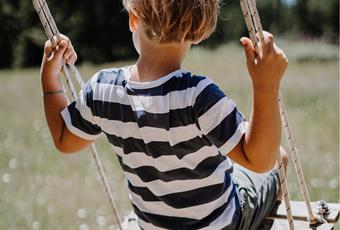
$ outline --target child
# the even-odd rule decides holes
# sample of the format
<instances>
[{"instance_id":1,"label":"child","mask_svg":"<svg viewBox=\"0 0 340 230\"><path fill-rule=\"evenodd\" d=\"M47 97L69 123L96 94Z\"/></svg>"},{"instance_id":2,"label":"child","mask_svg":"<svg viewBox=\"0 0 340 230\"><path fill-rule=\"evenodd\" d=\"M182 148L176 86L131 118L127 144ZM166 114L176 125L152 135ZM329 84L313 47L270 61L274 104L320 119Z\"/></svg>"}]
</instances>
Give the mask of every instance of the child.
<instances>
[{"instance_id":1,"label":"child","mask_svg":"<svg viewBox=\"0 0 340 230\"><path fill-rule=\"evenodd\" d=\"M46 42L41 72L41 76L46 118L56 147L62 152L67 153L77 152L92 143L101 133L105 134L117 155L127 179L132 204L141 229L257 229L274 205L279 186L277 169L261 176L243 168L259 173L270 171L274 166L279 152L281 129L278 101L279 84L288 63L282 50L277 47L271 34L266 32L261 54L255 56L252 42L247 38L242 38L241 42L245 50L248 68L253 86L253 108L249 124L237 109L235 103L230 99L209 79L181 69L181 64L192 44L197 44L208 37L214 31L219 12L219 0L176 1L170 0L124 0L124 5L129 15L129 24L135 46L140 55L136 65L102 70L95 74L82 90L77 101L68 105L59 78L63 63L74 64L77 58L71 43L65 36L53 52L50 41ZM234 167L230 160L244 167Z\"/></svg>"}]
</instances>

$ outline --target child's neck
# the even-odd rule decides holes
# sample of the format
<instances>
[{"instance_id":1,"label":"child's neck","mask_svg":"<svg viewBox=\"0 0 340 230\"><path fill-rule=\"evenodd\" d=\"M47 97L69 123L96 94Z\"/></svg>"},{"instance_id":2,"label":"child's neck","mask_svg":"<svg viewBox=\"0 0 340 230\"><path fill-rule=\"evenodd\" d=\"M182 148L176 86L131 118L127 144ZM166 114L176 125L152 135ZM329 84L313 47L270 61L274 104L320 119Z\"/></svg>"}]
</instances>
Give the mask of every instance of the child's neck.
<instances>
[{"instance_id":1,"label":"child's neck","mask_svg":"<svg viewBox=\"0 0 340 230\"><path fill-rule=\"evenodd\" d=\"M172 72L181 68L181 64L187 52L191 45L184 43L185 44L175 43L158 45L143 43L141 46L141 51L140 56L135 67L131 72L131 80L136 81L143 82L147 82L156 80Z\"/></svg>"}]
</instances>

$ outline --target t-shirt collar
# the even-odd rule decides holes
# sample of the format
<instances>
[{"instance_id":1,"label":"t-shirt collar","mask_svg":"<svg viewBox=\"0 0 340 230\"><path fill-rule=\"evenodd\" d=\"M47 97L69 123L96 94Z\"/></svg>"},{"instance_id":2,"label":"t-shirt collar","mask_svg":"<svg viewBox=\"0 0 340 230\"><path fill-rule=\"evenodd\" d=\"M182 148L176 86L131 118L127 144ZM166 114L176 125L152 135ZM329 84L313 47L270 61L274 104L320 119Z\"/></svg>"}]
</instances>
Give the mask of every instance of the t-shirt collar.
<instances>
[{"instance_id":1,"label":"t-shirt collar","mask_svg":"<svg viewBox=\"0 0 340 230\"><path fill-rule=\"evenodd\" d=\"M133 66L128 66L124 68L124 74L128 84L131 87L129 88L140 89L144 89L153 88L161 85L173 77L179 77L181 76L186 72L181 69L178 69L156 80L147 82L139 82L130 80L131 76L130 73L131 69L135 66L131 65Z\"/></svg>"}]
</instances>

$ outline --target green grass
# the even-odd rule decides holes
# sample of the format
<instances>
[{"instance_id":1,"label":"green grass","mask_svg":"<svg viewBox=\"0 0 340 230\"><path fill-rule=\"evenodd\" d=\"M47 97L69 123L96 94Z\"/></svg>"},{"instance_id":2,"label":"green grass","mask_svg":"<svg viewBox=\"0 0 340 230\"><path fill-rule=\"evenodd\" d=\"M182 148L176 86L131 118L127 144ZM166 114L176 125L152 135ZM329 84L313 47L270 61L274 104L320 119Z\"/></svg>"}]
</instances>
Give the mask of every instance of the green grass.
<instances>
[{"instance_id":1,"label":"green grass","mask_svg":"<svg viewBox=\"0 0 340 230\"><path fill-rule=\"evenodd\" d=\"M44 119L38 69L0 71L0 179L0 229L61 229L103 229L109 229L113 223L110 210L93 161L88 150L76 155L61 155L54 148ZM304 49L299 42L295 48L290 43L283 41L282 45L289 51L287 56L292 57L289 69L282 83L282 89L293 133L300 152L300 157L312 200L322 199L333 202L339 202L339 101L338 56L325 52L322 59L301 61L300 57L317 55L320 46L310 42ZM251 101L251 84L245 68L242 49L235 45L226 45L216 50L210 51L194 48L184 63L184 68L213 78L229 96L235 100L245 115L249 116ZM124 179L119 164L104 137L98 141L99 151L122 215L130 209ZM87 79L100 68L125 65L130 62L123 62L97 66L83 66L79 69ZM292 199L301 199L291 163L289 170L289 182ZM334 46L329 50L338 50ZM299 50L308 50L308 54Z\"/></svg>"}]
</instances>

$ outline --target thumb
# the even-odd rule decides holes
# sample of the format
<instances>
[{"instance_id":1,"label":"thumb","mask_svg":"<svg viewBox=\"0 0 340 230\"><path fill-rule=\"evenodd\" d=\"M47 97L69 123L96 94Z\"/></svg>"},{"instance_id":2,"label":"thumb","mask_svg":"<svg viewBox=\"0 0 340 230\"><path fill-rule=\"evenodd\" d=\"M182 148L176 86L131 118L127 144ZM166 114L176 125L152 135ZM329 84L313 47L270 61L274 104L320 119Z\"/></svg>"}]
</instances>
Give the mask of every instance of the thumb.
<instances>
[{"instance_id":1,"label":"thumb","mask_svg":"<svg viewBox=\"0 0 340 230\"><path fill-rule=\"evenodd\" d=\"M65 40L61 40L59 44L57 45L55 53L55 58L60 59L62 59L65 52L67 48L68 44Z\"/></svg>"},{"instance_id":2,"label":"thumb","mask_svg":"<svg viewBox=\"0 0 340 230\"><path fill-rule=\"evenodd\" d=\"M249 38L245 37L242 37L240 40L240 42L242 45L244 49L246 58L248 64L253 63L254 63L255 58L256 58L255 54L255 50L252 42Z\"/></svg>"}]
</instances>

